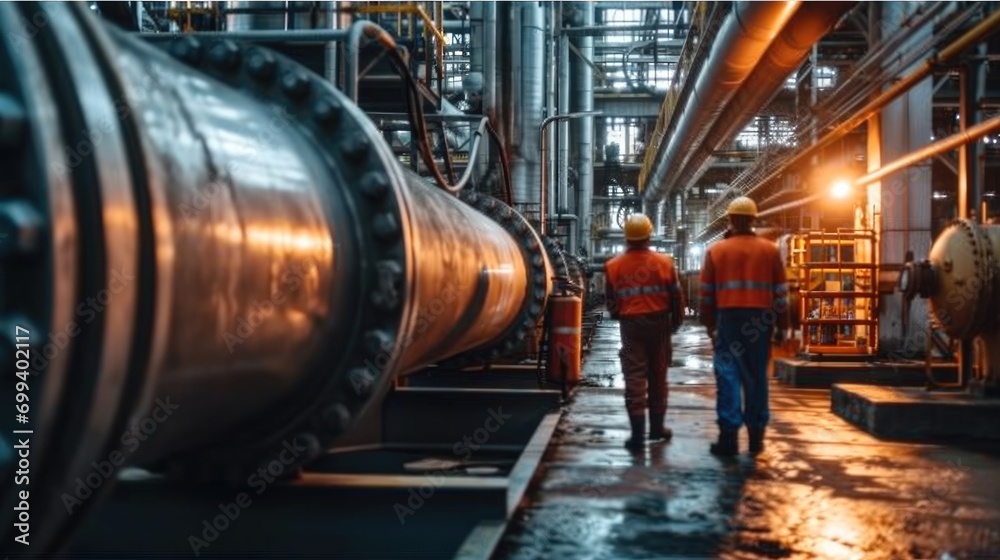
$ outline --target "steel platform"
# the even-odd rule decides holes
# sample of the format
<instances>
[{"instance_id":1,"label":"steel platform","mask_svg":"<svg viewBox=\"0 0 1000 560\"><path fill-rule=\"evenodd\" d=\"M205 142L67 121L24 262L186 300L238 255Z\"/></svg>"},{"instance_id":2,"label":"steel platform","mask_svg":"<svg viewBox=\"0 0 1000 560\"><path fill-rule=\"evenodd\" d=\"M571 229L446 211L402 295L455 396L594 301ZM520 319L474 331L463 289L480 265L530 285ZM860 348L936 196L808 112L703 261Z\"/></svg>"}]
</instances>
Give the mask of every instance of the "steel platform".
<instances>
[{"instance_id":1,"label":"steel platform","mask_svg":"<svg viewBox=\"0 0 1000 560\"><path fill-rule=\"evenodd\" d=\"M420 558L489 559L534 475L560 417L561 392L548 390L408 387L396 390L384 400L376 427L379 441L330 450L295 481L266 484L258 478L239 488L169 483L144 471L123 473L112 496L87 519L70 552L92 558L191 557L224 558ZM432 463L413 469L415 461Z\"/></svg>"},{"instance_id":2,"label":"steel platform","mask_svg":"<svg viewBox=\"0 0 1000 560\"><path fill-rule=\"evenodd\" d=\"M971 396L965 392L929 391L923 388L905 387L884 387L864 385L835 384L831 389L831 406L834 413L871 434L884 439L923 441L946 440L952 442L963 440L1000 440L1000 432L996 428L1000 423L1000 399Z\"/></svg>"},{"instance_id":3,"label":"steel platform","mask_svg":"<svg viewBox=\"0 0 1000 560\"><path fill-rule=\"evenodd\" d=\"M813 388L825 388L837 383L866 384L889 386L919 386L927 383L926 364L922 361L860 361L856 359L837 359L830 357L820 360L804 357L800 358L777 358L773 360L774 376L780 381L794 387ZM958 372L957 363L931 363L931 371L934 380L939 383L948 383L956 381Z\"/></svg>"}]
</instances>

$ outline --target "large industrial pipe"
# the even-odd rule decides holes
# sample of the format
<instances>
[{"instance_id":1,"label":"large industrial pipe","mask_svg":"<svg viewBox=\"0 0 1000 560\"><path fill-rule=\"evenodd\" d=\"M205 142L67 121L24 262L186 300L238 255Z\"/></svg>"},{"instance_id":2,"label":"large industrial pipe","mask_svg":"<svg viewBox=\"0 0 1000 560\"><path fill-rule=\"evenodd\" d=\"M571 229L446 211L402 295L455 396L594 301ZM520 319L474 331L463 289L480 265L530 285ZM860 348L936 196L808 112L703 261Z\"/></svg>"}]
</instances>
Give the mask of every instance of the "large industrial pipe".
<instances>
[{"instance_id":1,"label":"large industrial pipe","mask_svg":"<svg viewBox=\"0 0 1000 560\"><path fill-rule=\"evenodd\" d=\"M812 46L824 36L850 8L854 6L856 2L818 2L804 4L773 42L759 63L731 99L724 112L712 125L704 139L682 164L679 171L668 178L667 192L684 191L701 177L711 165L713 152L732 139L741 128L780 91L789 75L798 68L811 51Z\"/></svg>"},{"instance_id":2,"label":"large industrial pipe","mask_svg":"<svg viewBox=\"0 0 1000 560\"><path fill-rule=\"evenodd\" d=\"M54 550L95 500L67 504L78 483L109 457L198 479L237 479L295 439L313 457L344 433L397 376L462 352L501 353L513 349L540 320L549 290L550 267L539 237L521 216L497 200L469 194L461 201L402 169L374 126L349 99L321 77L263 47L186 37L164 51L101 24L82 3L0 3L0 159L5 163L0 182L0 224L5 228L2 338L12 359L23 342L26 384L15 390L31 397L25 424L5 415L0 465L5 477L4 538L14 543L17 498L30 491L31 552ZM30 430L31 459L30 477L16 483L13 430ZM146 431L140 446L131 447L135 425ZM24 22L34 22L34 35L24 37ZM15 403L7 382L3 402ZM144 428L155 417L155 435Z\"/></svg>"},{"instance_id":3,"label":"large industrial pipe","mask_svg":"<svg viewBox=\"0 0 1000 560\"><path fill-rule=\"evenodd\" d=\"M681 162L681 158L692 146L696 146L729 100L759 62L769 46L800 6L801 2L740 2L727 19L714 42L710 53L690 95L685 99L675 127L644 187L644 203L651 209L668 193L667 188L669 176Z\"/></svg>"}]
</instances>

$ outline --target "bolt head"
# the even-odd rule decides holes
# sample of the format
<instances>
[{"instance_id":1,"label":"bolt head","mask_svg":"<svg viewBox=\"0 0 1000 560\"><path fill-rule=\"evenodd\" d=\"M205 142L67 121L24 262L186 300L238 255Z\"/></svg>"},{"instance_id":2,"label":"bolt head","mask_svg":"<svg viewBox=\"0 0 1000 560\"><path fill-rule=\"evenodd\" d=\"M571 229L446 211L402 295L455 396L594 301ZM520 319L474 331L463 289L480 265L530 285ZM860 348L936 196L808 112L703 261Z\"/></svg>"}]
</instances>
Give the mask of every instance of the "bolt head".
<instances>
[{"instance_id":1,"label":"bolt head","mask_svg":"<svg viewBox=\"0 0 1000 560\"><path fill-rule=\"evenodd\" d=\"M23 107L15 98L7 95L0 94L0 145L14 145L18 144L24 133L25 127L25 115Z\"/></svg>"},{"instance_id":2,"label":"bolt head","mask_svg":"<svg viewBox=\"0 0 1000 560\"><path fill-rule=\"evenodd\" d=\"M397 239L400 232L399 224L391 213L383 213L376 216L373 222L373 232L376 238L382 241L388 242Z\"/></svg>"},{"instance_id":3,"label":"bolt head","mask_svg":"<svg viewBox=\"0 0 1000 560\"><path fill-rule=\"evenodd\" d=\"M246 57L247 70L250 76L260 81L270 80L275 74L276 66L276 62L274 58L271 54L264 51L254 49Z\"/></svg>"},{"instance_id":4,"label":"bolt head","mask_svg":"<svg viewBox=\"0 0 1000 560\"><path fill-rule=\"evenodd\" d=\"M313 105L313 115L317 123L325 128L330 129L339 124L343 108L341 104L334 100L324 99L320 99Z\"/></svg>"},{"instance_id":5,"label":"bolt head","mask_svg":"<svg viewBox=\"0 0 1000 560\"><path fill-rule=\"evenodd\" d=\"M200 41L196 37L187 36L173 43L170 47L169 52L176 58L191 65L199 63L202 55L203 47Z\"/></svg>"},{"instance_id":6,"label":"bolt head","mask_svg":"<svg viewBox=\"0 0 1000 560\"><path fill-rule=\"evenodd\" d=\"M43 233L43 220L41 216L30 203L20 200L7 200L0 203L0 255L25 254L33 252L40 246Z\"/></svg>"},{"instance_id":7,"label":"bolt head","mask_svg":"<svg viewBox=\"0 0 1000 560\"><path fill-rule=\"evenodd\" d=\"M362 161L367 155L371 146L371 142L365 134L359 132L342 141L340 145L340 149L348 159L356 163Z\"/></svg>"},{"instance_id":8,"label":"bolt head","mask_svg":"<svg viewBox=\"0 0 1000 560\"><path fill-rule=\"evenodd\" d=\"M360 182L362 192L367 196L373 199L378 199L383 197L389 192L390 184L388 176L384 172L378 171L371 171L364 175Z\"/></svg>"},{"instance_id":9,"label":"bolt head","mask_svg":"<svg viewBox=\"0 0 1000 560\"><path fill-rule=\"evenodd\" d=\"M217 67L221 69L231 70L237 66L239 61L240 49L236 44L228 40L223 40L217 42L210 47L209 52L209 60Z\"/></svg>"},{"instance_id":10,"label":"bolt head","mask_svg":"<svg viewBox=\"0 0 1000 560\"><path fill-rule=\"evenodd\" d=\"M380 330L371 330L364 334L364 344L366 352L371 356L377 356L383 352L388 353L392 353L392 338L387 332Z\"/></svg>"},{"instance_id":11,"label":"bolt head","mask_svg":"<svg viewBox=\"0 0 1000 560\"><path fill-rule=\"evenodd\" d=\"M321 420L324 426L335 433L341 433L347 429L350 425L352 418L350 411L342 404L337 404L328 406L321 412Z\"/></svg>"},{"instance_id":12,"label":"bolt head","mask_svg":"<svg viewBox=\"0 0 1000 560\"><path fill-rule=\"evenodd\" d=\"M301 100L309 90L309 81L307 77L299 71L293 70L289 70L282 75L281 80L281 88L287 97L294 100Z\"/></svg>"}]
</instances>

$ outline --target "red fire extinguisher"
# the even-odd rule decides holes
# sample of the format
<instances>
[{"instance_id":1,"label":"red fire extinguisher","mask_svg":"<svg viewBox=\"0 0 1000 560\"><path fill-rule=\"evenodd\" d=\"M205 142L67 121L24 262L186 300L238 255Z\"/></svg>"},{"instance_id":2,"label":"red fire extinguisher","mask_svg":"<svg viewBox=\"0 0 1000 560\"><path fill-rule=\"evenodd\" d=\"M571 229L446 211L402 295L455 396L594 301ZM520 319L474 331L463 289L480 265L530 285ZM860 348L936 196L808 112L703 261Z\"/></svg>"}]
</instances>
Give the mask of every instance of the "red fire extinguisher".
<instances>
[{"instance_id":1,"label":"red fire extinguisher","mask_svg":"<svg viewBox=\"0 0 1000 560\"><path fill-rule=\"evenodd\" d=\"M582 323L582 301L580 297L563 292L562 294L552 296L549 300L550 310L548 354L548 376L550 381L575 385L580 381L581 371Z\"/></svg>"}]
</instances>

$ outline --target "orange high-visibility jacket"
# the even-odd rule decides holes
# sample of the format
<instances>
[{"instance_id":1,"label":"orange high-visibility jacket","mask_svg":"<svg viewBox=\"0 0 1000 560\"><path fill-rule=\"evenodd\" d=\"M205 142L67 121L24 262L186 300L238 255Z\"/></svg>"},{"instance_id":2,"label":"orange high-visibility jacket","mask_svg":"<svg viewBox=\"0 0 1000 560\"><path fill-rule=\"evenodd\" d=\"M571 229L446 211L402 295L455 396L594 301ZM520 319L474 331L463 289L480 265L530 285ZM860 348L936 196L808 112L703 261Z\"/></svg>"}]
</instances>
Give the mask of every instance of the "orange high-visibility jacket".
<instances>
[{"instance_id":1,"label":"orange high-visibility jacket","mask_svg":"<svg viewBox=\"0 0 1000 560\"><path fill-rule=\"evenodd\" d=\"M613 317L630 317L663 312L672 312L675 325L683 319L681 296L678 287L678 278L673 261L669 256L644 248L635 248L609 260L605 265L606 283L606 303Z\"/></svg>"},{"instance_id":2,"label":"orange high-visibility jacket","mask_svg":"<svg viewBox=\"0 0 1000 560\"><path fill-rule=\"evenodd\" d=\"M778 249L775 243L750 233L733 235L711 246L706 252L700 278L701 291L700 310L703 324L714 326L716 309L748 308L755 309L773 308L777 315L777 327L787 329L788 291L784 266Z\"/></svg>"}]
</instances>

